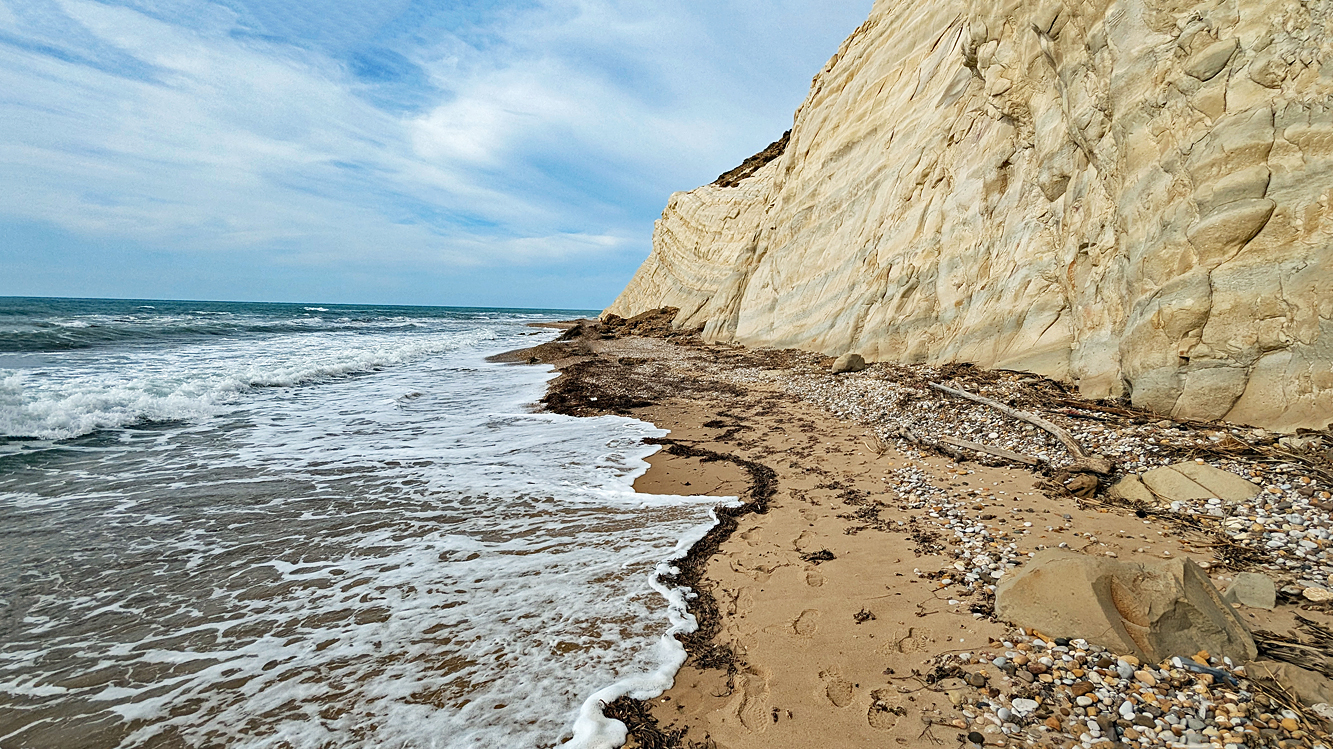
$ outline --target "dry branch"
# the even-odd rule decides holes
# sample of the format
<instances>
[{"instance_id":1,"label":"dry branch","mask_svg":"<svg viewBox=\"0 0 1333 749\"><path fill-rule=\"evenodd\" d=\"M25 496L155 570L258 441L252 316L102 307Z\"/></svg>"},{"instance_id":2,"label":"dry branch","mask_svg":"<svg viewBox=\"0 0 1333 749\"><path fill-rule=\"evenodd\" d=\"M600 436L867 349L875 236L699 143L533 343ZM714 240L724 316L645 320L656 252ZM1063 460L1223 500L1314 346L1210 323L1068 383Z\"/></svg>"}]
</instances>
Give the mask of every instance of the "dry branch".
<instances>
[{"instance_id":1,"label":"dry branch","mask_svg":"<svg viewBox=\"0 0 1333 749\"><path fill-rule=\"evenodd\" d=\"M1042 461L1034 457L1002 448L941 435L940 441L947 444L1030 466L1038 466Z\"/></svg>"},{"instance_id":2,"label":"dry branch","mask_svg":"<svg viewBox=\"0 0 1333 749\"><path fill-rule=\"evenodd\" d=\"M1105 475L1111 472L1110 462L1102 456L1089 455L1082 446L1068 431L1049 421L1033 414L1015 409L997 401L959 389L951 388L938 383L928 383L934 389L991 407L1011 417L1034 425L1050 433L1060 440L1074 457L1076 462L1072 469L1076 471L1086 471Z\"/></svg>"}]
</instances>

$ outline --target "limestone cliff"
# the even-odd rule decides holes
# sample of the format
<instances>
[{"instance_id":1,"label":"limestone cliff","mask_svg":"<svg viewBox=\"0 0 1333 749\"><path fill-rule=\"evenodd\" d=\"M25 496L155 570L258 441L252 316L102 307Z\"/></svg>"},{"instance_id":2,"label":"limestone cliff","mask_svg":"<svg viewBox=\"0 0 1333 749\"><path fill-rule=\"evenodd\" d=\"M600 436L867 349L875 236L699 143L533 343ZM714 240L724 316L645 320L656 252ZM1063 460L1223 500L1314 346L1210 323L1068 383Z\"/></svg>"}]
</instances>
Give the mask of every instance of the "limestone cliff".
<instances>
[{"instance_id":1,"label":"limestone cliff","mask_svg":"<svg viewBox=\"0 0 1333 749\"><path fill-rule=\"evenodd\" d=\"M1333 419L1333 57L1333 4L1323 0L1156 0L1028 2L878 0L868 21L855 31L815 79L781 154L745 177L673 195L656 229L652 254L608 312L626 316L659 306L679 306L678 326L704 326L708 339L918 362L964 361L1069 379L1087 396L1130 395L1136 404L1182 418L1221 419L1277 428L1323 427Z\"/></svg>"}]
</instances>

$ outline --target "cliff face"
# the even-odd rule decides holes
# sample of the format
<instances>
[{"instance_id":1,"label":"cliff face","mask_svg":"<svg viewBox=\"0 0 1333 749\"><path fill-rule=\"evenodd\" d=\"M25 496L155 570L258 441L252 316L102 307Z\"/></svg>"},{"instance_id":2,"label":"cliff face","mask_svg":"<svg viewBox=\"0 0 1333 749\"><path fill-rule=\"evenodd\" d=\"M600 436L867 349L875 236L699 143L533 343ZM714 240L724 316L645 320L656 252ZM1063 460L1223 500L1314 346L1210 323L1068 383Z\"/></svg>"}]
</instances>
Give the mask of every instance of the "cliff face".
<instances>
[{"instance_id":1,"label":"cliff face","mask_svg":"<svg viewBox=\"0 0 1333 749\"><path fill-rule=\"evenodd\" d=\"M1178 418L1221 419L1275 428L1322 427L1333 421L1333 84L1333 3L1290 0L1158 0L1023 2L878 0L871 15L817 76L781 154L734 186L712 185L672 196L655 232L652 254L608 312L628 316L654 307L679 306L678 326L703 326L709 339L863 355L869 359L926 362L965 361L1073 380L1088 397L1129 394L1135 403Z\"/></svg>"}]
</instances>

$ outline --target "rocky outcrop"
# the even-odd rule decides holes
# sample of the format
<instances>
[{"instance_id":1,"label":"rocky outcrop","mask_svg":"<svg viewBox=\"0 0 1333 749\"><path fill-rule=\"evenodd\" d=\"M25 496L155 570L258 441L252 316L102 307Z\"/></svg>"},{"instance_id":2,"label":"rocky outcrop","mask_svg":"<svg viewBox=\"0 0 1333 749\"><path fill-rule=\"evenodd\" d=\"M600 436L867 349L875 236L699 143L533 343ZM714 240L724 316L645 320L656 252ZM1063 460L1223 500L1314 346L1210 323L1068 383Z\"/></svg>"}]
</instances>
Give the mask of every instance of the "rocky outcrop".
<instances>
[{"instance_id":1,"label":"rocky outcrop","mask_svg":"<svg viewBox=\"0 0 1333 749\"><path fill-rule=\"evenodd\" d=\"M680 308L677 326L703 326L705 338L911 362L966 362L1038 373L1075 382L1087 397L1128 396L1137 404L1177 418L1221 419L1278 429L1324 426L1333 420L1333 82L1332 5L1291 0L1016 2L881 0L816 78L780 153L736 179L673 195L655 231L653 252L609 311L624 316L668 305Z\"/></svg>"}]
</instances>

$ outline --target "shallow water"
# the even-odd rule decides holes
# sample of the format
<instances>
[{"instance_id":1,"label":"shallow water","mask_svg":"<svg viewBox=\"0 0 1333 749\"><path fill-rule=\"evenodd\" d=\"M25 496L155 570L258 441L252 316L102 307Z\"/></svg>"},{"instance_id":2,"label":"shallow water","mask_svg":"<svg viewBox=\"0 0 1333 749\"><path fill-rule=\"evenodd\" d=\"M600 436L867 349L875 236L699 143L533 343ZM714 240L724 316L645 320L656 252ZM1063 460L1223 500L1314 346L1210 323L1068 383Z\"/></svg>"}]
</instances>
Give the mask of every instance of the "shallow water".
<instances>
[{"instance_id":1,"label":"shallow water","mask_svg":"<svg viewBox=\"0 0 1333 749\"><path fill-rule=\"evenodd\" d=\"M663 635L670 623L684 627L679 592L653 588L652 571L710 527L716 499L634 495L629 483L646 467L644 437L664 434L649 424L616 417L581 419L531 412L550 373L542 369L486 364L484 355L551 338L523 325L572 313L386 308L7 300L0 308L0 481L0 745L7 747L253 746L258 747L544 747L569 739L577 725L584 746L614 744L615 727L576 717L594 692L615 685L654 690L681 654Z\"/></svg>"}]
</instances>

